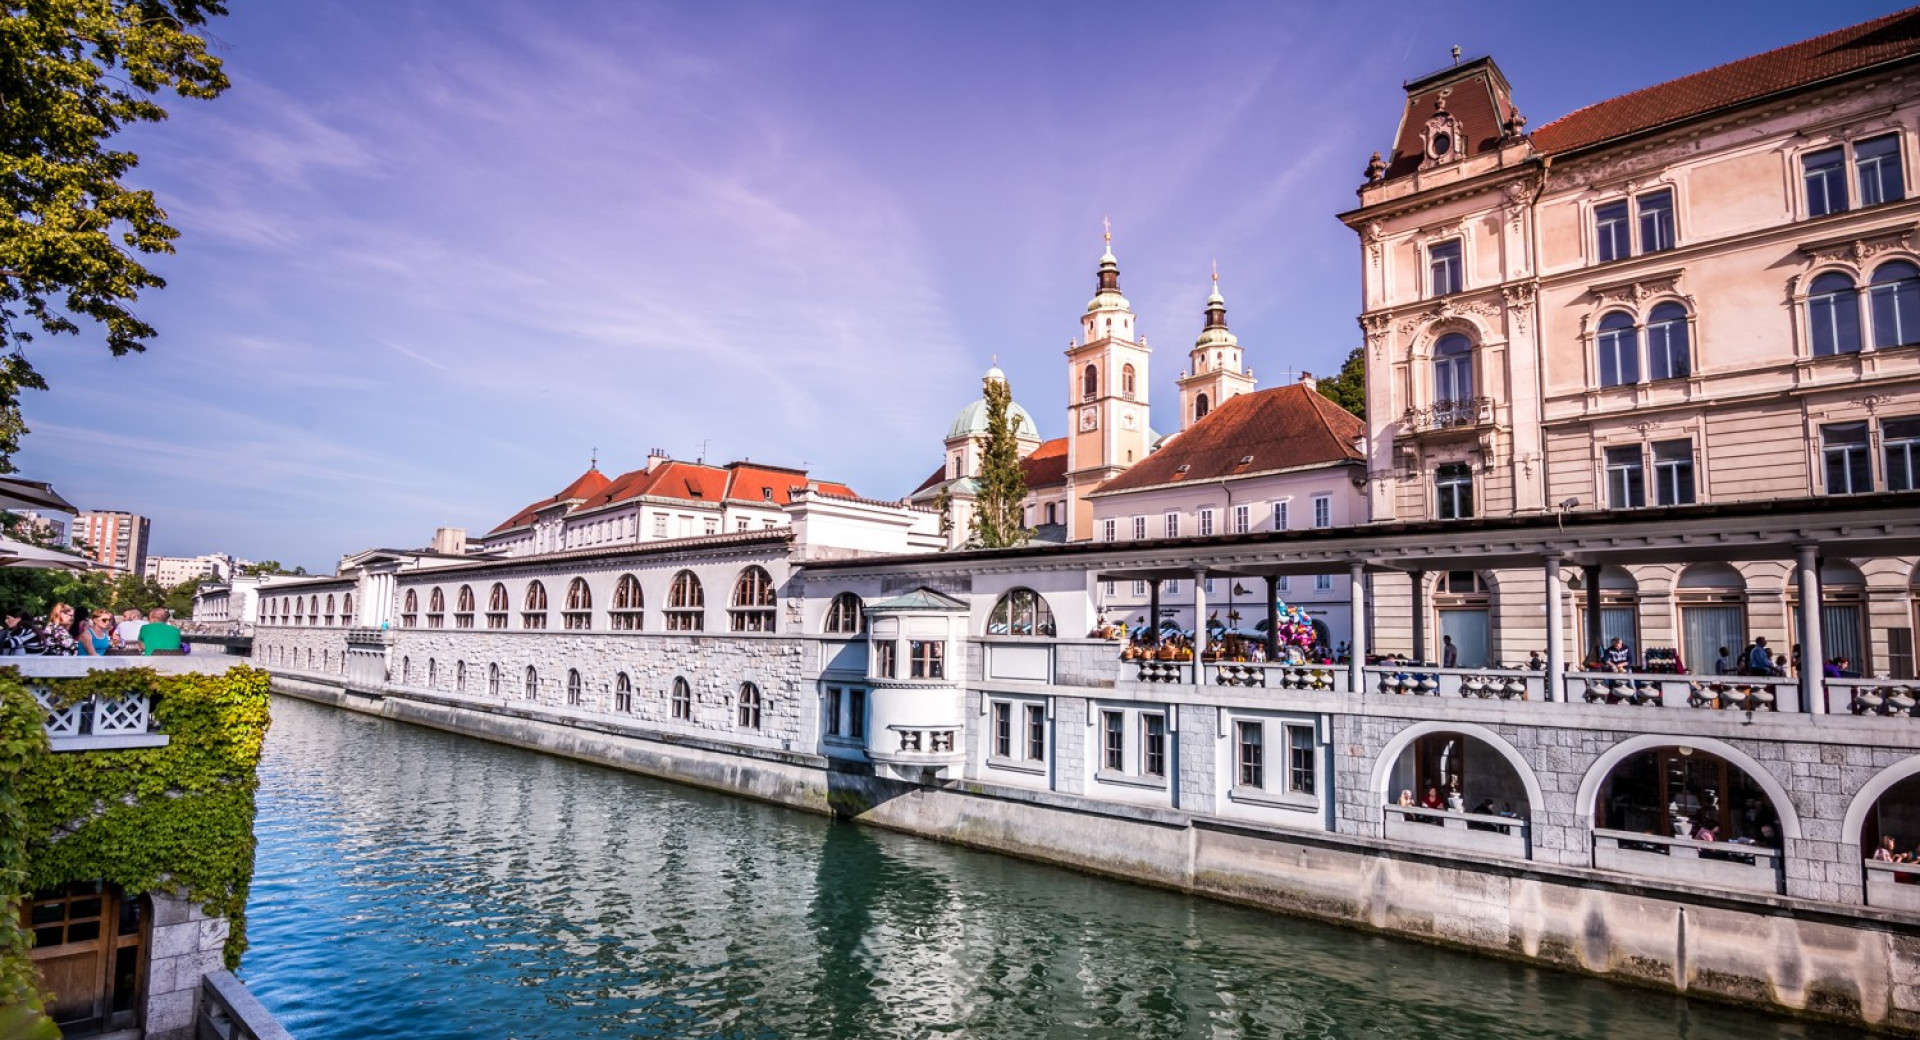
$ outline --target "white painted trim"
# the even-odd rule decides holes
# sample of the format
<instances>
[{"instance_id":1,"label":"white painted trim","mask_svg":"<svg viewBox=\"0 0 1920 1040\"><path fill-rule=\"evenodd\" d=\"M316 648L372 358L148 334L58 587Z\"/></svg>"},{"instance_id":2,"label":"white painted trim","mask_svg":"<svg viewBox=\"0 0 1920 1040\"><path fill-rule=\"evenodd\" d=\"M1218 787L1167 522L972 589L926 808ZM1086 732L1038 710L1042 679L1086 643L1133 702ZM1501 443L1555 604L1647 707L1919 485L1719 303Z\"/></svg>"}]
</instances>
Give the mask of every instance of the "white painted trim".
<instances>
[{"instance_id":1,"label":"white painted trim","mask_svg":"<svg viewBox=\"0 0 1920 1040\"><path fill-rule=\"evenodd\" d=\"M1920 756L1912 756L1904 760L1883 769L1864 785L1854 797L1844 818L1841 833L1841 842L1858 846L1866 814L1886 791L1899 782L1920 773Z\"/></svg>"}]
</instances>

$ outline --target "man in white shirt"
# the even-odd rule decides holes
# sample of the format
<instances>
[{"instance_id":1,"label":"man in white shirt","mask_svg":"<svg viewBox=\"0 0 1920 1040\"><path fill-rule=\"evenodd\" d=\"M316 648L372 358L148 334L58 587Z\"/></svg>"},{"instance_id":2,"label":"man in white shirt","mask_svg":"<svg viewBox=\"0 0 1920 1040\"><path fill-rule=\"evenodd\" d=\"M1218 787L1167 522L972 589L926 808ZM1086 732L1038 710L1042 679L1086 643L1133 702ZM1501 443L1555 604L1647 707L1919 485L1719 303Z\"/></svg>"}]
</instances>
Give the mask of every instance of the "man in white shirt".
<instances>
[{"instance_id":1,"label":"man in white shirt","mask_svg":"<svg viewBox=\"0 0 1920 1040\"><path fill-rule=\"evenodd\" d=\"M140 629L146 622L140 611L136 609L128 609L123 612L122 619L116 626L114 632L117 643L124 649L140 650Z\"/></svg>"}]
</instances>

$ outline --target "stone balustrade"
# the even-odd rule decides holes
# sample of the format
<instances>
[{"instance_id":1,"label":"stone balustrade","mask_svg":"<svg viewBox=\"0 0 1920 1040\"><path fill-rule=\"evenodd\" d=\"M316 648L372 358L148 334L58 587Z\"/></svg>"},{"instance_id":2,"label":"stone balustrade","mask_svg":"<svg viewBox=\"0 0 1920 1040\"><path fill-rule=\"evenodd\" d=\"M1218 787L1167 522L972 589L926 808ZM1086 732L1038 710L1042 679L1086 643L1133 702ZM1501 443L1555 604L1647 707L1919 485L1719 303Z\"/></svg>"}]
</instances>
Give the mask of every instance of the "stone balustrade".
<instances>
[{"instance_id":1,"label":"stone balustrade","mask_svg":"<svg viewBox=\"0 0 1920 1040\"><path fill-rule=\"evenodd\" d=\"M1383 834L1387 839L1443 848L1523 859L1530 858L1530 825L1525 818L1483 815L1451 811L1388 805L1383 808Z\"/></svg>"},{"instance_id":2,"label":"stone balustrade","mask_svg":"<svg viewBox=\"0 0 1920 1040\"><path fill-rule=\"evenodd\" d=\"M1782 852L1765 846L1726 842L1715 842L1596 828L1593 832L1593 864L1595 868L1664 879L1703 886L1771 893L1782 891Z\"/></svg>"},{"instance_id":3,"label":"stone balustrade","mask_svg":"<svg viewBox=\"0 0 1920 1040\"><path fill-rule=\"evenodd\" d=\"M1868 861L1863 864L1865 871L1865 902L1872 906L1920 912L1920 864Z\"/></svg>"},{"instance_id":4,"label":"stone balustrade","mask_svg":"<svg viewBox=\"0 0 1920 1040\"><path fill-rule=\"evenodd\" d=\"M1828 711L1832 713L1897 718L1913 718L1920 703L1920 680L1897 680L1825 678L1823 682L1827 695Z\"/></svg>"}]
</instances>

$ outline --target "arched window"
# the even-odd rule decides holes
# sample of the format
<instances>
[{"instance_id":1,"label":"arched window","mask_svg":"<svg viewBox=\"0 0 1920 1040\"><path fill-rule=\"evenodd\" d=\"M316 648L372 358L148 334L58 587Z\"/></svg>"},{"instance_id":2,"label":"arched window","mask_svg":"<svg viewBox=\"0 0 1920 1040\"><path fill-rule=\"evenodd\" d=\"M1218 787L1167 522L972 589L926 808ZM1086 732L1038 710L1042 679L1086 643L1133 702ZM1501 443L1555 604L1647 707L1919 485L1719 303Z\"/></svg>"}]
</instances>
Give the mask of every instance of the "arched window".
<instances>
[{"instance_id":1,"label":"arched window","mask_svg":"<svg viewBox=\"0 0 1920 1040\"><path fill-rule=\"evenodd\" d=\"M429 658L427 668L426 683L429 688L433 688L437 686L437 662L434 658Z\"/></svg>"},{"instance_id":2,"label":"arched window","mask_svg":"<svg viewBox=\"0 0 1920 1040\"><path fill-rule=\"evenodd\" d=\"M584 578L576 577L571 580L568 588L565 611L563 612L564 628L571 630L586 630L591 628L591 619L592 599L591 592Z\"/></svg>"},{"instance_id":3,"label":"arched window","mask_svg":"<svg viewBox=\"0 0 1920 1040\"><path fill-rule=\"evenodd\" d=\"M404 594L401 619L403 627L411 628L416 627L418 619L417 615L419 607L417 592L409 588Z\"/></svg>"},{"instance_id":4,"label":"arched window","mask_svg":"<svg viewBox=\"0 0 1920 1040\"><path fill-rule=\"evenodd\" d=\"M467 687L467 669L466 664L463 660L456 662L455 677L455 692L464 693Z\"/></svg>"},{"instance_id":5,"label":"arched window","mask_svg":"<svg viewBox=\"0 0 1920 1040\"><path fill-rule=\"evenodd\" d=\"M401 685L410 685L412 677L410 661L410 657L404 655L401 662L400 677ZM309 652L309 663L310 661L310 650Z\"/></svg>"},{"instance_id":6,"label":"arched window","mask_svg":"<svg viewBox=\"0 0 1920 1040\"><path fill-rule=\"evenodd\" d=\"M760 730L762 722L762 695L755 683L742 683L738 697L738 724L741 729Z\"/></svg>"},{"instance_id":7,"label":"arched window","mask_svg":"<svg viewBox=\"0 0 1920 1040\"><path fill-rule=\"evenodd\" d=\"M430 592L428 601L427 618L427 627L432 628L444 628L445 597L442 589L436 586Z\"/></svg>"},{"instance_id":8,"label":"arched window","mask_svg":"<svg viewBox=\"0 0 1920 1040\"><path fill-rule=\"evenodd\" d=\"M757 566L747 566L739 575L733 593L731 615L731 630L738 632L773 632L775 627L776 592L771 577L764 569Z\"/></svg>"},{"instance_id":9,"label":"arched window","mask_svg":"<svg viewBox=\"0 0 1920 1040\"><path fill-rule=\"evenodd\" d=\"M1878 350L1920 343L1920 268L1906 261L1889 261L1875 270L1869 291L1869 305L1874 345Z\"/></svg>"},{"instance_id":10,"label":"arched window","mask_svg":"<svg viewBox=\"0 0 1920 1040\"><path fill-rule=\"evenodd\" d=\"M692 696L690 686L685 677L676 677L673 682L670 702L672 717L677 720L692 720Z\"/></svg>"},{"instance_id":11,"label":"arched window","mask_svg":"<svg viewBox=\"0 0 1920 1040\"><path fill-rule=\"evenodd\" d=\"M1136 392L1136 375L1134 367L1130 364L1125 364L1122 371L1122 394L1129 399L1133 398Z\"/></svg>"},{"instance_id":12,"label":"arched window","mask_svg":"<svg viewBox=\"0 0 1920 1040\"><path fill-rule=\"evenodd\" d=\"M1598 367L1601 387L1610 387L1635 384L1639 381L1638 340L1632 315L1621 311L1615 311L1602 316L1597 339Z\"/></svg>"},{"instance_id":13,"label":"arched window","mask_svg":"<svg viewBox=\"0 0 1920 1040\"><path fill-rule=\"evenodd\" d=\"M1646 327L1649 380L1684 378L1691 374L1690 349L1687 311L1679 303L1665 302L1654 307L1649 316Z\"/></svg>"},{"instance_id":14,"label":"arched window","mask_svg":"<svg viewBox=\"0 0 1920 1040\"><path fill-rule=\"evenodd\" d=\"M632 709L632 682L628 673L620 672L616 677L613 708L617 713L630 713Z\"/></svg>"},{"instance_id":15,"label":"arched window","mask_svg":"<svg viewBox=\"0 0 1920 1040\"><path fill-rule=\"evenodd\" d=\"M1210 407L1209 396L1203 392L1197 395L1194 407L1194 420L1197 421L1204 418L1210 412Z\"/></svg>"},{"instance_id":16,"label":"arched window","mask_svg":"<svg viewBox=\"0 0 1920 1040\"><path fill-rule=\"evenodd\" d=\"M509 603L508 594L503 583L496 582L491 588L489 596L488 629L507 629Z\"/></svg>"},{"instance_id":17,"label":"arched window","mask_svg":"<svg viewBox=\"0 0 1920 1040\"><path fill-rule=\"evenodd\" d=\"M1471 468L1463 463L1453 463L1439 466L1435 472L1436 508L1436 519L1448 520L1470 518L1474 515L1473 494L1473 481Z\"/></svg>"},{"instance_id":18,"label":"arched window","mask_svg":"<svg viewBox=\"0 0 1920 1040\"><path fill-rule=\"evenodd\" d=\"M525 671L524 695L527 700L537 700L539 691L539 679L536 667L530 666Z\"/></svg>"},{"instance_id":19,"label":"arched window","mask_svg":"<svg viewBox=\"0 0 1920 1040\"><path fill-rule=\"evenodd\" d=\"M568 705L576 707L582 705L584 683L580 672L576 669L568 669L566 689Z\"/></svg>"},{"instance_id":20,"label":"arched window","mask_svg":"<svg viewBox=\"0 0 1920 1040\"><path fill-rule=\"evenodd\" d=\"M326 599L325 612L325 623L330 626L335 623L336 613L336 597L330 593Z\"/></svg>"},{"instance_id":21,"label":"arched window","mask_svg":"<svg viewBox=\"0 0 1920 1040\"><path fill-rule=\"evenodd\" d=\"M1472 367L1472 344L1463 334L1450 333L1437 340L1434 349L1434 369L1433 402L1435 408L1458 407L1474 398L1475 391Z\"/></svg>"},{"instance_id":22,"label":"arched window","mask_svg":"<svg viewBox=\"0 0 1920 1040\"><path fill-rule=\"evenodd\" d=\"M502 673L498 663L489 664L488 681L488 694L495 697L503 697L502 684Z\"/></svg>"},{"instance_id":23,"label":"arched window","mask_svg":"<svg viewBox=\"0 0 1920 1040\"><path fill-rule=\"evenodd\" d=\"M472 629L474 621L475 601L473 591L470 585L463 584L456 593L455 628Z\"/></svg>"},{"instance_id":24,"label":"arched window","mask_svg":"<svg viewBox=\"0 0 1920 1040\"><path fill-rule=\"evenodd\" d=\"M643 595L640 583L633 574L622 575L617 584L610 613L611 627L616 630L635 631L643 629Z\"/></svg>"},{"instance_id":25,"label":"arched window","mask_svg":"<svg viewBox=\"0 0 1920 1040\"><path fill-rule=\"evenodd\" d=\"M1096 364L1088 363L1083 370L1082 379L1082 386L1083 400L1091 400L1098 396L1098 372Z\"/></svg>"},{"instance_id":26,"label":"arched window","mask_svg":"<svg viewBox=\"0 0 1920 1040\"><path fill-rule=\"evenodd\" d=\"M1861 345L1858 295L1853 280L1843 273L1829 272L1814 279L1810 286L1808 302L1813 354L1817 357L1859 352Z\"/></svg>"},{"instance_id":27,"label":"arched window","mask_svg":"<svg viewBox=\"0 0 1920 1040\"><path fill-rule=\"evenodd\" d=\"M546 629L548 602L544 584L537 580L529 582L525 595L522 622L523 629Z\"/></svg>"},{"instance_id":28,"label":"arched window","mask_svg":"<svg viewBox=\"0 0 1920 1040\"><path fill-rule=\"evenodd\" d=\"M317 625L320 618L319 599L317 595L310 597L308 614Z\"/></svg>"},{"instance_id":29,"label":"arched window","mask_svg":"<svg viewBox=\"0 0 1920 1040\"><path fill-rule=\"evenodd\" d=\"M294 597L295 613L295 619L297 624L305 624L305 618L304 599L300 597Z\"/></svg>"},{"instance_id":30,"label":"arched window","mask_svg":"<svg viewBox=\"0 0 1920 1040\"><path fill-rule=\"evenodd\" d=\"M1041 596L1032 590L1024 587L1011 590L999 598L989 618L986 633L990 635L1035 636L1051 637L1056 634L1054 620L1049 606Z\"/></svg>"},{"instance_id":31,"label":"arched window","mask_svg":"<svg viewBox=\"0 0 1920 1040\"><path fill-rule=\"evenodd\" d=\"M858 595L850 592L844 592L835 596L829 605L823 630L824 634L855 635L864 632L864 603Z\"/></svg>"},{"instance_id":32,"label":"arched window","mask_svg":"<svg viewBox=\"0 0 1920 1040\"><path fill-rule=\"evenodd\" d=\"M699 631L704 629L704 592L698 578L688 569L677 572L671 583L666 611L666 626L669 631Z\"/></svg>"},{"instance_id":33,"label":"arched window","mask_svg":"<svg viewBox=\"0 0 1920 1040\"><path fill-rule=\"evenodd\" d=\"M353 622L353 615L354 607L352 594L347 594L343 596L341 609L342 619L342 624L350 626Z\"/></svg>"}]
</instances>

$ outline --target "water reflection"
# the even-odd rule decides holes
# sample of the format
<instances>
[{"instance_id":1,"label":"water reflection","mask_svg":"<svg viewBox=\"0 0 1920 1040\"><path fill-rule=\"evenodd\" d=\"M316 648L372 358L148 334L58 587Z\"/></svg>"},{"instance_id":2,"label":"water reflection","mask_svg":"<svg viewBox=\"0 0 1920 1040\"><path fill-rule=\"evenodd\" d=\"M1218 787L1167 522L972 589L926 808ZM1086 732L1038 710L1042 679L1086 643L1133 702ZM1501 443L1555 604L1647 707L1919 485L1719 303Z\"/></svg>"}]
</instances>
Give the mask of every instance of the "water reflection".
<instances>
[{"instance_id":1,"label":"water reflection","mask_svg":"<svg viewBox=\"0 0 1920 1040\"><path fill-rule=\"evenodd\" d=\"M1833 1038L1851 1034L1220 905L844 824L287 699L277 699L260 792L258 867L250 911L253 940L243 977L302 1040L459 1037L1213 1037L1543 1037Z\"/></svg>"}]
</instances>

